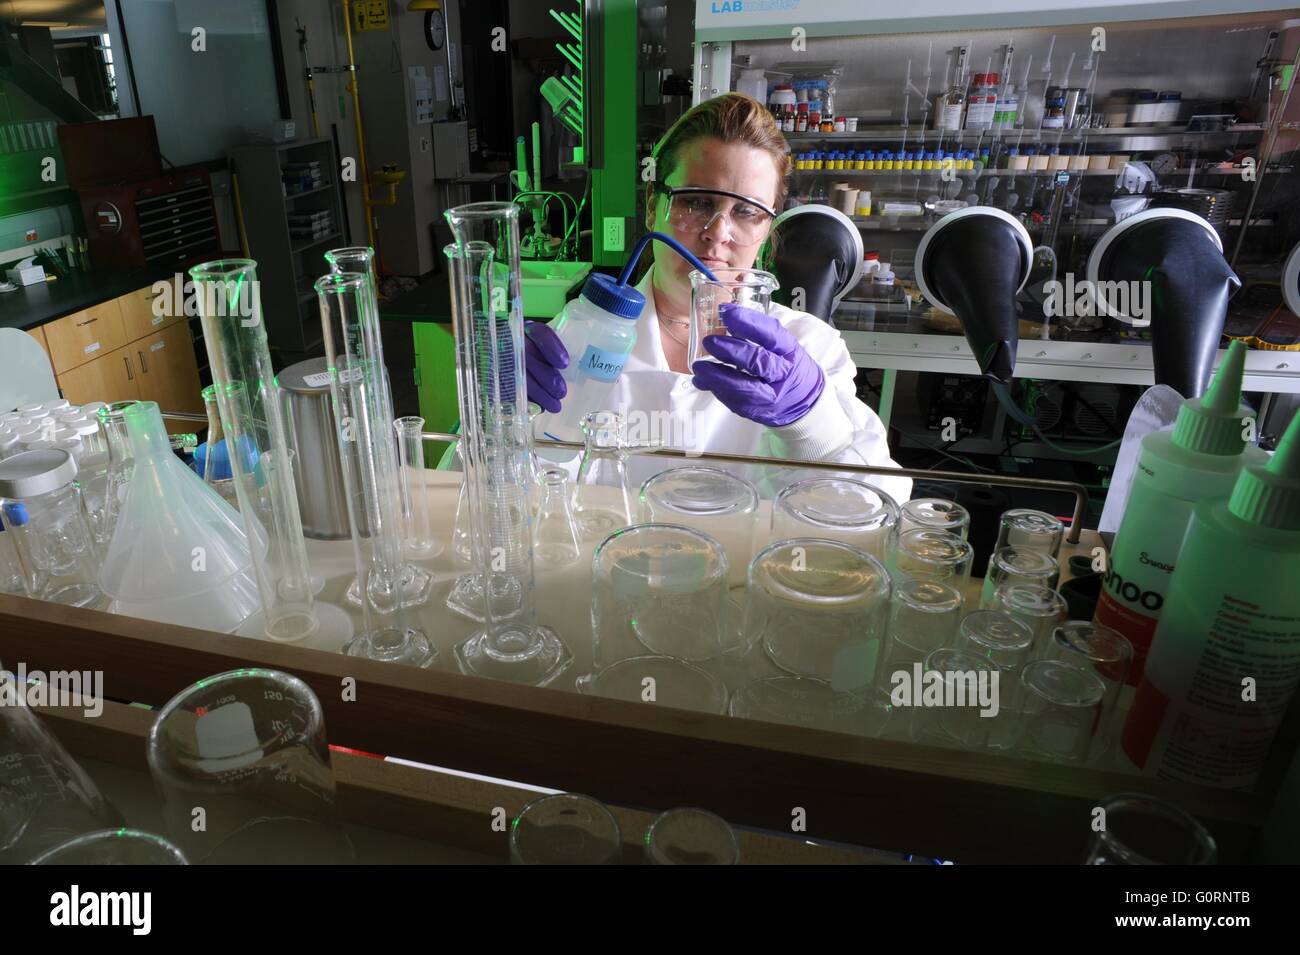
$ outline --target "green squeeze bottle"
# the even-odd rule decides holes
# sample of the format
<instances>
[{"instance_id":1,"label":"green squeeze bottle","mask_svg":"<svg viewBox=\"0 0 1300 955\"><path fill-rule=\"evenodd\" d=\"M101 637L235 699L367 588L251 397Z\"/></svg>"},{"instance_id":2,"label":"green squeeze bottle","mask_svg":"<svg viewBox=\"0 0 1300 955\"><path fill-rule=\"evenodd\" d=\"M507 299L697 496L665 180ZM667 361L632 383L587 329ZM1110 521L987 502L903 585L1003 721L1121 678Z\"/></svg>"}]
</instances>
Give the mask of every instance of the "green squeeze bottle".
<instances>
[{"instance_id":1,"label":"green squeeze bottle","mask_svg":"<svg viewBox=\"0 0 1300 955\"><path fill-rule=\"evenodd\" d=\"M1125 636L1135 649L1128 683L1137 686L1155 630L1167 605L1167 593L1194 506L1203 499L1227 498L1244 464L1265 459L1265 454L1246 440L1255 413L1240 400L1247 347L1234 340L1203 398L1184 400L1172 431L1153 432L1144 437L1129 499L1111 552L1094 621Z\"/></svg>"},{"instance_id":2,"label":"green squeeze bottle","mask_svg":"<svg viewBox=\"0 0 1300 955\"><path fill-rule=\"evenodd\" d=\"M1271 460L1244 468L1227 500L1205 500L1195 507L1148 660L1122 735L1122 749L1136 765L1151 775L1222 788L1249 788L1255 784L1300 678L1300 417L1294 417Z\"/></svg>"}]
</instances>

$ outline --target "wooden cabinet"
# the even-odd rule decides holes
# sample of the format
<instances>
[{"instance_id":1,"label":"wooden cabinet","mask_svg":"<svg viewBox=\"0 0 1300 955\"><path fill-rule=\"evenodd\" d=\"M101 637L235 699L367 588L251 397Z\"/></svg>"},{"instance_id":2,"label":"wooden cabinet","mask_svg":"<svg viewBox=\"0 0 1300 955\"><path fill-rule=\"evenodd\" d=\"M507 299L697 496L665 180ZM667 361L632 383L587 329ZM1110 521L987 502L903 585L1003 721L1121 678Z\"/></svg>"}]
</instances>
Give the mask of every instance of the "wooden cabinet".
<instances>
[{"instance_id":1,"label":"wooden cabinet","mask_svg":"<svg viewBox=\"0 0 1300 955\"><path fill-rule=\"evenodd\" d=\"M122 296L117 300L122 317L126 340L130 342L151 335L184 319L185 315L155 314L154 305L156 296L153 287L149 286Z\"/></svg>"},{"instance_id":2,"label":"wooden cabinet","mask_svg":"<svg viewBox=\"0 0 1300 955\"><path fill-rule=\"evenodd\" d=\"M154 293L150 286L100 305L62 318L32 332L40 341L42 331L62 395L72 402L140 400L156 401L163 412L202 413L201 382L191 333L184 314L156 316L153 309ZM169 431L194 431L194 422L168 422Z\"/></svg>"},{"instance_id":3,"label":"wooden cabinet","mask_svg":"<svg viewBox=\"0 0 1300 955\"><path fill-rule=\"evenodd\" d=\"M132 343L128 348L135 355L135 365L140 371L138 382L140 400L156 401L163 411L203 413L204 407L198 386L199 376L196 358L188 323L174 324L155 334ZM183 431L195 430L192 424L179 429Z\"/></svg>"},{"instance_id":4,"label":"wooden cabinet","mask_svg":"<svg viewBox=\"0 0 1300 955\"><path fill-rule=\"evenodd\" d=\"M94 401L108 402L139 399L139 372L131 346L124 346L97 359L60 374L56 379L64 398L75 404L83 404Z\"/></svg>"},{"instance_id":5,"label":"wooden cabinet","mask_svg":"<svg viewBox=\"0 0 1300 955\"><path fill-rule=\"evenodd\" d=\"M56 376L86 363L98 360L128 343L118 302L114 299L97 306L68 315L44 326L48 350Z\"/></svg>"}]
</instances>

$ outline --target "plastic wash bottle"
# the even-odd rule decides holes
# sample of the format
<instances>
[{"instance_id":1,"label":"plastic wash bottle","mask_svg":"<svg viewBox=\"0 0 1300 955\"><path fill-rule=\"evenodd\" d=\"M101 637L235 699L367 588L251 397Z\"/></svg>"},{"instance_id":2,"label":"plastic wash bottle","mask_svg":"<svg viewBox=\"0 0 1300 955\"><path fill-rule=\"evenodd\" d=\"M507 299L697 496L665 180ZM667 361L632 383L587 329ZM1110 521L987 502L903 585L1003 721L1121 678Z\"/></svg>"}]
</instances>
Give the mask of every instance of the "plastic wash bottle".
<instances>
[{"instance_id":1,"label":"plastic wash bottle","mask_svg":"<svg viewBox=\"0 0 1300 955\"><path fill-rule=\"evenodd\" d=\"M1265 460L1266 454L1246 441L1253 428L1254 412L1240 401L1246 349L1242 342L1234 341L1203 398L1184 400L1172 431L1154 432L1144 437L1131 492L1113 545L1094 621L1127 637L1135 651L1128 683L1138 685L1155 629L1167 605L1168 591L1194 505L1203 499L1227 498L1244 464Z\"/></svg>"},{"instance_id":2,"label":"plastic wash bottle","mask_svg":"<svg viewBox=\"0 0 1300 955\"><path fill-rule=\"evenodd\" d=\"M603 398L618 378L636 341L636 322L645 306L645 297L632 286L620 284L614 277L597 273L588 278L578 299L568 303L553 327L568 351L571 363L561 372L568 388L565 402L581 408L596 410L604 408Z\"/></svg>"},{"instance_id":3,"label":"plastic wash bottle","mask_svg":"<svg viewBox=\"0 0 1300 955\"><path fill-rule=\"evenodd\" d=\"M1300 415L1295 416L1270 462L1249 464L1239 476L1228 500L1208 500L1196 505L1148 661L1120 740L1126 755L1149 774L1215 787L1246 788L1255 784L1300 678Z\"/></svg>"}]
</instances>

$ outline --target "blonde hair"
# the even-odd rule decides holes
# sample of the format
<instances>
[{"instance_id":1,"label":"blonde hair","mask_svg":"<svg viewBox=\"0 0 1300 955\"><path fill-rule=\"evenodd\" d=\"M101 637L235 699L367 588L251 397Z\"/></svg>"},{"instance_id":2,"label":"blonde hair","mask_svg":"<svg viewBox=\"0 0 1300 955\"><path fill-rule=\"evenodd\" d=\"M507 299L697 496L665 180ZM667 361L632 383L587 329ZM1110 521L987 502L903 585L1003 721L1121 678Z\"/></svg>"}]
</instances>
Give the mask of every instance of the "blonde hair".
<instances>
[{"instance_id":1,"label":"blonde hair","mask_svg":"<svg viewBox=\"0 0 1300 955\"><path fill-rule=\"evenodd\" d=\"M772 159L778 175L778 185L773 208L780 213L787 191L786 181L792 166L788 144L767 108L749 96L736 92L730 92L698 104L683 114L666 132L652 152L656 181L662 183L675 171L687 146L702 138L716 138L725 144L740 143L767 153ZM653 182L647 196L647 204L655 202Z\"/></svg>"}]
</instances>

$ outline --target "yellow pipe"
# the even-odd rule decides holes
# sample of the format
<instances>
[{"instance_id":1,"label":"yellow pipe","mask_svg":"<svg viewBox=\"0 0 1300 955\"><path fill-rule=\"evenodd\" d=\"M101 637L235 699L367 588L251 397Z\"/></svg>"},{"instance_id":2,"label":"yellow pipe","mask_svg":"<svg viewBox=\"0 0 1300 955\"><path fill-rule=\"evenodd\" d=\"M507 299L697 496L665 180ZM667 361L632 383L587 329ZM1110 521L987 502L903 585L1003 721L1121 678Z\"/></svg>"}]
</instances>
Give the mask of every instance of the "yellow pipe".
<instances>
[{"instance_id":1,"label":"yellow pipe","mask_svg":"<svg viewBox=\"0 0 1300 955\"><path fill-rule=\"evenodd\" d=\"M351 0L341 0L344 20L347 55L347 63L350 74L348 86L352 98L359 156L363 197L363 211L365 215L368 244L373 249L376 245L373 218L371 212L370 179L366 152L358 85L356 79L356 69L351 26Z\"/></svg>"},{"instance_id":2,"label":"yellow pipe","mask_svg":"<svg viewBox=\"0 0 1300 955\"><path fill-rule=\"evenodd\" d=\"M248 243L237 174L232 173L232 186L234 206L242 257L251 258Z\"/></svg>"}]
</instances>

